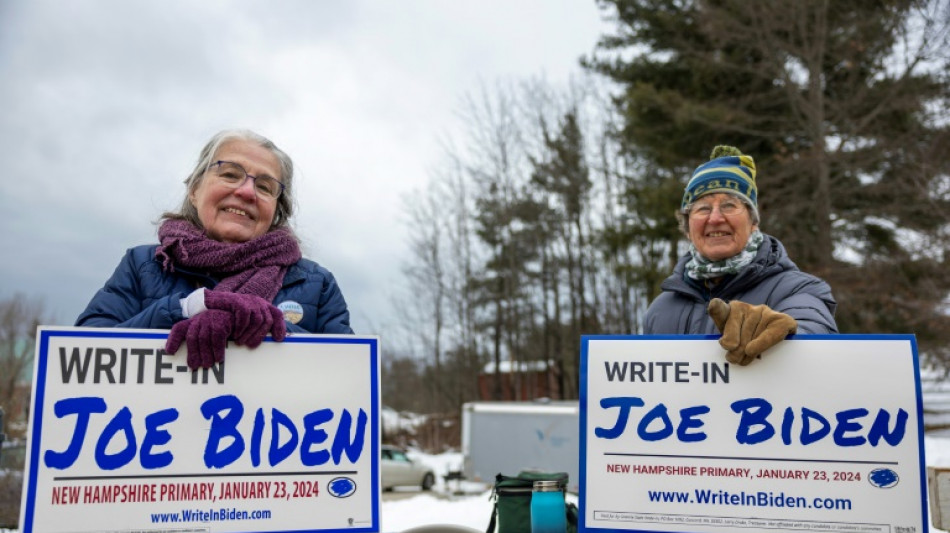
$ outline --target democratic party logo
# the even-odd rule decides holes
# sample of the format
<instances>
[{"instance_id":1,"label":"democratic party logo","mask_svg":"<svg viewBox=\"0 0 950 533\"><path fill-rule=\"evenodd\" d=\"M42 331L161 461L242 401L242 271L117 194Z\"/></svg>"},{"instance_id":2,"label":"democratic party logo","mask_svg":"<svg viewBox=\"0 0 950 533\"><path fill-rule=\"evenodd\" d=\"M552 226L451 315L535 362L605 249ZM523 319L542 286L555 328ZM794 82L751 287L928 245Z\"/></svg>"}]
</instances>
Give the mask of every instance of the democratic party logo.
<instances>
[{"instance_id":1,"label":"democratic party logo","mask_svg":"<svg viewBox=\"0 0 950 533\"><path fill-rule=\"evenodd\" d=\"M339 477L331 480L328 484L328 491L330 495L339 498L344 498L348 497L356 492L356 483L351 478L345 477Z\"/></svg>"},{"instance_id":2,"label":"democratic party logo","mask_svg":"<svg viewBox=\"0 0 950 533\"><path fill-rule=\"evenodd\" d=\"M868 479L869 483L878 488L890 488L896 486L899 482L899 476L895 471L889 468L879 468L869 472Z\"/></svg>"}]
</instances>

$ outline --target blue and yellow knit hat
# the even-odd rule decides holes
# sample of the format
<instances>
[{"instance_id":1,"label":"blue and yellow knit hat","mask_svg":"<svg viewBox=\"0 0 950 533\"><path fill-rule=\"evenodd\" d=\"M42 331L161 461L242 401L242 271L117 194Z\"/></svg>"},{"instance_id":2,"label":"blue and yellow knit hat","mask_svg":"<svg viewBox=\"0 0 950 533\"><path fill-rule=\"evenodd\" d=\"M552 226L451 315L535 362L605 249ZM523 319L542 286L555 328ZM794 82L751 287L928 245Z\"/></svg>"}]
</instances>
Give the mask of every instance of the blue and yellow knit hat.
<instances>
[{"instance_id":1,"label":"blue and yellow knit hat","mask_svg":"<svg viewBox=\"0 0 950 533\"><path fill-rule=\"evenodd\" d=\"M749 203L753 209L757 209L756 167L752 156L744 155L736 147L720 145L714 148L710 156L710 161L699 166L693 173L685 189L681 207L683 209L700 197L709 194L719 192L728 192L736 194Z\"/></svg>"}]
</instances>

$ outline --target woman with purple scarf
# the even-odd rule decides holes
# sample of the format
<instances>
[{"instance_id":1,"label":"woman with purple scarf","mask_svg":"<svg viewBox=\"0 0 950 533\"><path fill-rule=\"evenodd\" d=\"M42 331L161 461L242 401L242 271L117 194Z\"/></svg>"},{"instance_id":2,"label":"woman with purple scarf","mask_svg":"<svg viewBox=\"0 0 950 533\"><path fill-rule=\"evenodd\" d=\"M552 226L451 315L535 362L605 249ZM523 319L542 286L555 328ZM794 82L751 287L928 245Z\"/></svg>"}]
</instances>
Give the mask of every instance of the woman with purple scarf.
<instances>
[{"instance_id":1,"label":"woman with purple scarf","mask_svg":"<svg viewBox=\"0 0 950 533\"><path fill-rule=\"evenodd\" d=\"M247 130L226 130L215 135L201 151L197 165L185 182L186 195L178 212L165 212L158 234L160 243L130 248L114 272L76 321L76 326L170 329L165 352L175 353L183 343L187 348L189 368L206 368L223 361L228 339L250 348L258 347L269 333L278 342L289 332L352 334L346 302L331 272L302 256L296 238L288 223L293 209L293 164L289 157L266 138Z\"/></svg>"}]
</instances>

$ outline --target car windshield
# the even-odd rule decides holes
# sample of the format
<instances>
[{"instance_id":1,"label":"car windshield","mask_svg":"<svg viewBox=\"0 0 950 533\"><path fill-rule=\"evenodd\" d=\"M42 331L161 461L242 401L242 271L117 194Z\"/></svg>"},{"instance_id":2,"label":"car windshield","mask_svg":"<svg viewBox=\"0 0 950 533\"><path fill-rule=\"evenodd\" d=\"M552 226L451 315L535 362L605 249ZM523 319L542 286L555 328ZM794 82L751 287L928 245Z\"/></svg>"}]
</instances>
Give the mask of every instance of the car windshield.
<instances>
[{"instance_id":1,"label":"car windshield","mask_svg":"<svg viewBox=\"0 0 950 533\"><path fill-rule=\"evenodd\" d=\"M391 453L391 459L395 461L407 462L411 462L407 455L403 452L398 450L393 450Z\"/></svg>"}]
</instances>

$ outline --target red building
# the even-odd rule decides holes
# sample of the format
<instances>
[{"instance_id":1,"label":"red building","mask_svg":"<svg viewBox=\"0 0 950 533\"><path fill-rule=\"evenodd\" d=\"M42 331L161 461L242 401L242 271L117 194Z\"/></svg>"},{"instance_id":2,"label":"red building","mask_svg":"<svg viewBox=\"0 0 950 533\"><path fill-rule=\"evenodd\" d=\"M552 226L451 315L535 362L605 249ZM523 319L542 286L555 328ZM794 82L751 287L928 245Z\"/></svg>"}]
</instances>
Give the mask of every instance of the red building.
<instances>
[{"instance_id":1,"label":"red building","mask_svg":"<svg viewBox=\"0 0 950 533\"><path fill-rule=\"evenodd\" d=\"M494 363L487 364L478 377L479 399L483 401L531 401L541 398L562 399L561 388L561 371L554 361L528 361L515 364L509 361L503 361L496 376Z\"/></svg>"}]
</instances>

